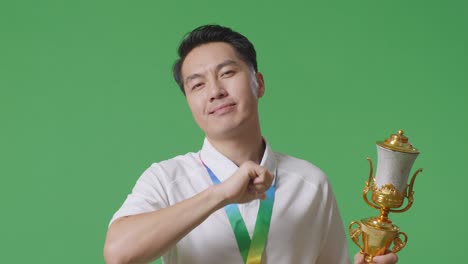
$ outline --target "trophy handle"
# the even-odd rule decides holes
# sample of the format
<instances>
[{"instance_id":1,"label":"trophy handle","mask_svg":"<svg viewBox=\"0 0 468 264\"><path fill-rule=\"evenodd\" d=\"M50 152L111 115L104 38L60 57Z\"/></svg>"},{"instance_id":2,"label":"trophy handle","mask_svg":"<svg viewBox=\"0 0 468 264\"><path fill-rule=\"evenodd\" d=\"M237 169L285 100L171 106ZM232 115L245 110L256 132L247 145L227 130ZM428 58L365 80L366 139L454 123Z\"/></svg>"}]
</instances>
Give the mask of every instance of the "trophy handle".
<instances>
[{"instance_id":1,"label":"trophy handle","mask_svg":"<svg viewBox=\"0 0 468 264\"><path fill-rule=\"evenodd\" d=\"M393 240L394 247L393 248L391 251L394 253L396 253L398 252L406 246L408 238L407 234L403 232L398 232L396 236ZM401 240L400 236L401 234L404 238L404 241Z\"/></svg>"},{"instance_id":2,"label":"trophy handle","mask_svg":"<svg viewBox=\"0 0 468 264\"><path fill-rule=\"evenodd\" d=\"M370 172L369 177L365 184L365 186L363 192L363 198L366 203L373 208L378 209L380 209L380 206L375 205L368 200L367 195L371 186L372 183L373 185L373 164L371 158L367 157L370 167Z\"/></svg>"},{"instance_id":3,"label":"trophy handle","mask_svg":"<svg viewBox=\"0 0 468 264\"><path fill-rule=\"evenodd\" d=\"M364 247L359 244L359 236L363 235L362 234L361 225L358 221L354 221L350 223L349 227L349 231L351 238L355 244L359 247L362 253L364 252ZM354 226L353 225L357 225L359 226L355 228L351 228Z\"/></svg>"},{"instance_id":4,"label":"trophy handle","mask_svg":"<svg viewBox=\"0 0 468 264\"><path fill-rule=\"evenodd\" d=\"M406 197L408 198L408 202L405 208L401 209L390 209L390 212L394 212L398 213L407 211L412 205L414 201L413 195L414 195L413 187L416 177L419 173L423 171L423 169L421 168L414 173L410 182L410 184L407 188L407 190Z\"/></svg>"}]
</instances>

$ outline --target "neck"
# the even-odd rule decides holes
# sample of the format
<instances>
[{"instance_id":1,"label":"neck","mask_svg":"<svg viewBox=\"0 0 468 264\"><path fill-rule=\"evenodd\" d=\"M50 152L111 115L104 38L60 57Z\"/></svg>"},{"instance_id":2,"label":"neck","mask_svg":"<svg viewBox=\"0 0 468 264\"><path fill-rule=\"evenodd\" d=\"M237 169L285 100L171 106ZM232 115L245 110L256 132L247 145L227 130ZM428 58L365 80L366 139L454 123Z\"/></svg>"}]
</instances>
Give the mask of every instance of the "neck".
<instances>
[{"instance_id":1,"label":"neck","mask_svg":"<svg viewBox=\"0 0 468 264\"><path fill-rule=\"evenodd\" d=\"M242 139L225 139L223 140L208 138L208 140L213 146L217 150L232 161L238 166L242 164L247 161L252 161L258 164L261 162L265 148L265 145L262 138L260 133L255 136L251 135L242 137Z\"/></svg>"}]
</instances>

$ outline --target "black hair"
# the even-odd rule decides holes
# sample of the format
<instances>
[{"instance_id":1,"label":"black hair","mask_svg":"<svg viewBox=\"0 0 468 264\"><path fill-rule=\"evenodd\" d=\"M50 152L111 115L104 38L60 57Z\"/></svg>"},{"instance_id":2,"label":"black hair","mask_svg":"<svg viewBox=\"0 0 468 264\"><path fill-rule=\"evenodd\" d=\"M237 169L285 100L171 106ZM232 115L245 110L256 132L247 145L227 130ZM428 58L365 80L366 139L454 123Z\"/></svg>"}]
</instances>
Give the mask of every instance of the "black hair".
<instances>
[{"instance_id":1,"label":"black hair","mask_svg":"<svg viewBox=\"0 0 468 264\"><path fill-rule=\"evenodd\" d=\"M257 67L256 52L252 43L243 35L227 27L216 25L204 25L194 29L185 36L181 42L178 49L178 55L179 57L176 61L173 67L173 75L182 92L185 94L184 86L181 71L182 65L189 52L201 45L213 42L224 42L230 44L234 49L239 57L257 72Z\"/></svg>"}]
</instances>

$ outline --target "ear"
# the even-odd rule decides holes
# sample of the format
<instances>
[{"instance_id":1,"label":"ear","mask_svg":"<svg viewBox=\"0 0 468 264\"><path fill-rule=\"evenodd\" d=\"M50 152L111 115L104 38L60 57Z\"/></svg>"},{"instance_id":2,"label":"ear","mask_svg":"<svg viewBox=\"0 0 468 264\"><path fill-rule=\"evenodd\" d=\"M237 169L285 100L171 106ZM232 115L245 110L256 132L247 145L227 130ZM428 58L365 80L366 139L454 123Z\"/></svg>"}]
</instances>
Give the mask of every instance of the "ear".
<instances>
[{"instance_id":1,"label":"ear","mask_svg":"<svg viewBox=\"0 0 468 264\"><path fill-rule=\"evenodd\" d=\"M264 79L262 73L258 72L255 75L257 82L258 86L257 93L257 98L261 98L264 95L265 91L265 86Z\"/></svg>"}]
</instances>

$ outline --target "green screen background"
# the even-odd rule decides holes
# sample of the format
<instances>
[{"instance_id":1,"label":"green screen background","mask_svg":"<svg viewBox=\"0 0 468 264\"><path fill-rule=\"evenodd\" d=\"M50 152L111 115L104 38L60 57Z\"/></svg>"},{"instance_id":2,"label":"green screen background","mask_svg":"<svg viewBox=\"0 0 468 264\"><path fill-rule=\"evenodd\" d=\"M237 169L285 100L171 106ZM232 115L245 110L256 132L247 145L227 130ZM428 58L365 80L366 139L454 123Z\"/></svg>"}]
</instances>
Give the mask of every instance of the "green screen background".
<instances>
[{"instance_id":1,"label":"green screen background","mask_svg":"<svg viewBox=\"0 0 468 264\"><path fill-rule=\"evenodd\" d=\"M198 25L212 23L227 25L245 34L256 46L260 70L266 80L266 94L260 103L263 133L275 150L309 160L323 169L329 175L340 207L345 226L352 221L378 214L361 200L361 192L369 172L366 155L376 161L375 141L384 139L402 128L421 153L412 169L425 168L415 182L415 203L407 213L389 215L409 236L408 246L399 254L401 263L450 263L465 259L466 221L468 74L468 1L399 0L385 1L368 0L348 1L128 1L18 1L0 2L0 252L2 263L103 263L102 248L108 223L140 175L151 163L201 148L203 135L194 122L183 97L171 76L171 68L176 56L176 47L184 34ZM359 249L350 242L350 255Z\"/></svg>"}]
</instances>

